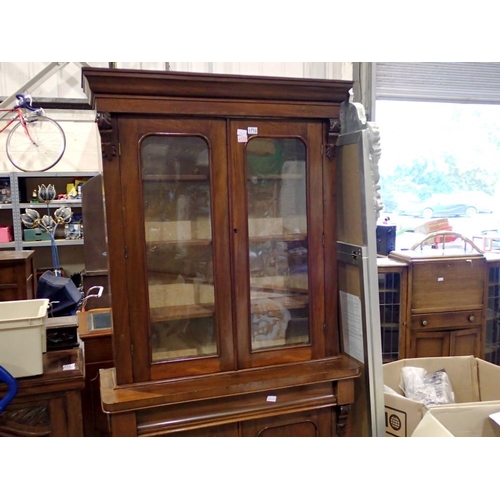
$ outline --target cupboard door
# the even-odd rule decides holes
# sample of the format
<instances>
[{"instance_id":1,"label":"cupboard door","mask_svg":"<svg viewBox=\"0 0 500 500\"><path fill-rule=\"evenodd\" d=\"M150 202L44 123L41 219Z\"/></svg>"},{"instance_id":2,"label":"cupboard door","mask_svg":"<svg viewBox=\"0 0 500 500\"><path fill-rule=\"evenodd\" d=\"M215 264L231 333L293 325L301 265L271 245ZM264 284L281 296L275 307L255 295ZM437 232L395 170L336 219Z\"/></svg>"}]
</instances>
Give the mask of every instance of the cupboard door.
<instances>
[{"instance_id":1,"label":"cupboard door","mask_svg":"<svg viewBox=\"0 0 500 500\"><path fill-rule=\"evenodd\" d=\"M476 357L480 357L480 328L474 328L470 329L458 330L452 332L450 338L450 356L463 356L472 355Z\"/></svg>"},{"instance_id":2,"label":"cupboard door","mask_svg":"<svg viewBox=\"0 0 500 500\"><path fill-rule=\"evenodd\" d=\"M241 423L242 437L329 437L333 435L334 423L332 408L329 407L271 417L252 420Z\"/></svg>"},{"instance_id":3,"label":"cupboard door","mask_svg":"<svg viewBox=\"0 0 500 500\"><path fill-rule=\"evenodd\" d=\"M325 356L325 262L323 244L324 221L323 204L324 193L322 143L323 123L248 120L230 122L231 172L232 231L234 258L236 324L239 367L252 367L270 364L309 360ZM336 316L335 299L327 307Z\"/></svg>"},{"instance_id":4,"label":"cupboard door","mask_svg":"<svg viewBox=\"0 0 500 500\"><path fill-rule=\"evenodd\" d=\"M128 297L135 297L128 309L133 349L134 381L155 380L180 376L211 373L234 368L232 325L231 277L228 271L229 254L228 190L225 124L224 120L127 119L120 120L121 172L126 240Z\"/></svg>"},{"instance_id":5,"label":"cupboard door","mask_svg":"<svg viewBox=\"0 0 500 500\"><path fill-rule=\"evenodd\" d=\"M500 269L499 264L496 262L491 264L488 270L487 291L487 300L486 323L484 346L484 359L489 362L495 364L500 365Z\"/></svg>"},{"instance_id":6,"label":"cupboard door","mask_svg":"<svg viewBox=\"0 0 500 500\"><path fill-rule=\"evenodd\" d=\"M405 270L399 270L378 268L379 304L383 363L392 362L406 357L405 332L406 293L407 279Z\"/></svg>"},{"instance_id":7,"label":"cupboard door","mask_svg":"<svg viewBox=\"0 0 500 500\"><path fill-rule=\"evenodd\" d=\"M435 332L413 332L410 344L410 357L435 357L450 356L450 332L446 331L439 331Z\"/></svg>"}]
</instances>

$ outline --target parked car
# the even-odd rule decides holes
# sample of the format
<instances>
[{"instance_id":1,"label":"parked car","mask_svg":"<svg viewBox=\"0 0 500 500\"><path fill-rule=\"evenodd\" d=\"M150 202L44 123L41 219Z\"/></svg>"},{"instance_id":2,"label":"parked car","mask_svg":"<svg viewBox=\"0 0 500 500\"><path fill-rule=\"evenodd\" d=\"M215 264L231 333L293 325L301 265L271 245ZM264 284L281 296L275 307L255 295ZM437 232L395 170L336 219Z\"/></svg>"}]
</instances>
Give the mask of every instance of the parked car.
<instances>
[{"instance_id":1,"label":"parked car","mask_svg":"<svg viewBox=\"0 0 500 500\"><path fill-rule=\"evenodd\" d=\"M422 201L413 201L403 202L399 204L397 210L398 214L403 215L417 216L426 218L439 217L462 216L472 217L479 213L492 213L495 205L493 197L483 193L469 192L461 192L463 193L441 194L435 194Z\"/></svg>"}]
</instances>

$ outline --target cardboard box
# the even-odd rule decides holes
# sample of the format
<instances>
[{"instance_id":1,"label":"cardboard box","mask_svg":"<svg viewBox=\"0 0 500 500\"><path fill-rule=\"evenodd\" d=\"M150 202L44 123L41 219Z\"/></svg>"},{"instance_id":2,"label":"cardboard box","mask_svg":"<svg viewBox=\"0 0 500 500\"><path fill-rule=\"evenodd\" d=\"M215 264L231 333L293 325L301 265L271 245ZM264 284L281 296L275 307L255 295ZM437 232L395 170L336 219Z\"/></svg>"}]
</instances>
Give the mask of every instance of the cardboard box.
<instances>
[{"instance_id":1,"label":"cardboard box","mask_svg":"<svg viewBox=\"0 0 500 500\"><path fill-rule=\"evenodd\" d=\"M434 219L425 223L414 228L414 233L424 234L423 235L438 231L445 230L450 230L451 228L448 218L443 218L439 219Z\"/></svg>"},{"instance_id":2,"label":"cardboard box","mask_svg":"<svg viewBox=\"0 0 500 500\"><path fill-rule=\"evenodd\" d=\"M385 407L386 437L410 437L426 413L427 407L420 403L409 399L403 396L403 392L399 386L401 377L401 371L404 366L411 366L425 368L429 374L442 369L447 371L455 396L455 405L443 405L439 407L448 407L465 403L494 402L500 403L500 367L472 356L458 356L456 357L415 358L404 359L383 365L384 384L398 393L398 395L384 393Z\"/></svg>"},{"instance_id":3,"label":"cardboard box","mask_svg":"<svg viewBox=\"0 0 500 500\"><path fill-rule=\"evenodd\" d=\"M500 437L500 425L493 419L489 416L500 413L500 403L495 404L474 404L470 405L464 404L451 407L449 405L429 408L416 428L411 437Z\"/></svg>"},{"instance_id":4,"label":"cardboard box","mask_svg":"<svg viewBox=\"0 0 500 500\"><path fill-rule=\"evenodd\" d=\"M43 231L39 228L35 228L37 229L25 229L23 230L24 236L24 240L27 241L45 241L50 240L50 234L47 232Z\"/></svg>"}]
</instances>

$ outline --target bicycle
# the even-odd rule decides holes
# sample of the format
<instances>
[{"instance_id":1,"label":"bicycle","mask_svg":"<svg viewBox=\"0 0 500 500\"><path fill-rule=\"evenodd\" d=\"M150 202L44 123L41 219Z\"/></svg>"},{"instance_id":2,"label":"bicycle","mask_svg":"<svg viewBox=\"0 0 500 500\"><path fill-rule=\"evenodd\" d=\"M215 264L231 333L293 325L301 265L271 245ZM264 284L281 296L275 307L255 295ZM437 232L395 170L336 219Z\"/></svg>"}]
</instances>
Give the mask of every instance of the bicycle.
<instances>
[{"instance_id":1,"label":"bicycle","mask_svg":"<svg viewBox=\"0 0 500 500\"><path fill-rule=\"evenodd\" d=\"M32 98L26 94L16 94L16 106L12 108L0 108L0 112L6 112L4 116L11 112L15 113L4 127L0 129L0 134L16 121L18 122L10 131L6 141L6 153L11 163L18 169L24 172L43 172L49 170L61 160L66 148L66 139L64 131L56 121L45 116L43 108L32 108Z\"/></svg>"}]
</instances>

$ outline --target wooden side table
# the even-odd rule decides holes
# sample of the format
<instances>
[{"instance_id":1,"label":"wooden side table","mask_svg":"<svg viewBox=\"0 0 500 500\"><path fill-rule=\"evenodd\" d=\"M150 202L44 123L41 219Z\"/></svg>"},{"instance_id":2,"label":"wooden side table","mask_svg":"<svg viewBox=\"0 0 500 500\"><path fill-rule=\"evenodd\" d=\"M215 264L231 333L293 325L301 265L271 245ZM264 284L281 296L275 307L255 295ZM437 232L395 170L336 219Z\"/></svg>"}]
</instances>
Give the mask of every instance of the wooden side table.
<instances>
[{"instance_id":1,"label":"wooden side table","mask_svg":"<svg viewBox=\"0 0 500 500\"><path fill-rule=\"evenodd\" d=\"M43 358L44 371L42 375L18 379L19 391L14 399L0 415L0 436L16 436L39 437L45 436L64 437L76 437L83 436L83 423L81 393L85 385L84 349L80 346L72 349L48 352L44 353ZM2 384L0 388L0 398L5 395L6 387Z\"/></svg>"}]
</instances>

